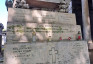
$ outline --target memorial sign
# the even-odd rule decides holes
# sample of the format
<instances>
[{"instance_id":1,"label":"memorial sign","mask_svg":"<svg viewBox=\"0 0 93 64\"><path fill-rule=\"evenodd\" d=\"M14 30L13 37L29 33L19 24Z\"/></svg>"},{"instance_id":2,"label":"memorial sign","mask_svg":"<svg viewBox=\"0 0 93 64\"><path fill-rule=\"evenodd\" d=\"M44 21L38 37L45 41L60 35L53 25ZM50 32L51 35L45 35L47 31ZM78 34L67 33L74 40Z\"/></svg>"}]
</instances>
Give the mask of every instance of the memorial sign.
<instances>
[{"instance_id":1,"label":"memorial sign","mask_svg":"<svg viewBox=\"0 0 93 64\"><path fill-rule=\"evenodd\" d=\"M5 60L4 64L12 64L10 63L15 64L90 64L88 53L87 41L86 43L86 41L64 41L62 42L50 42L46 43L48 42L42 43L38 42L35 44L36 43L29 44L31 43L19 44L9 44L5 45L5 55L4 53L5 59L3 60Z\"/></svg>"},{"instance_id":2,"label":"memorial sign","mask_svg":"<svg viewBox=\"0 0 93 64\"><path fill-rule=\"evenodd\" d=\"M76 25L76 21L75 16L74 14L65 13L53 12L46 11L36 10L22 9L18 9L14 8L13 10L13 8L9 8L8 13L8 22L28 22L41 23L59 23L68 24L72 24ZM11 13L11 11L12 11L12 12Z\"/></svg>"},{"instance_id":3,"label":"memorial sign","mask_svg":"<svg viewBox=\"0 0 93 64\"><path fill-rule=\"evenodd\" d=\"M61 36L62 40L68 40L69 36L71 39L72 40L77 40L76 37L76 36L78 33L79 31L81 34L81 30L79 25L69 25L55 24L44 24L30 23L24 23L26 24L22 23L23 24L19 23L14 23L14 24L9 26L9 24L12 24L10 23L9 22L7 32L7 36L11 35L13 37L8 38L7 41L11 41L11 38L13 42L18 42L16 41L21 42L31 42L32 38L33 34L32 36L33 30L34 30L36 34L36 40L39 41L46 41L50 38L48 37L51 37L51 40L54 41L59 41ZM81 35L82 37L82 34Z\"/></svg>"}]
</instances>

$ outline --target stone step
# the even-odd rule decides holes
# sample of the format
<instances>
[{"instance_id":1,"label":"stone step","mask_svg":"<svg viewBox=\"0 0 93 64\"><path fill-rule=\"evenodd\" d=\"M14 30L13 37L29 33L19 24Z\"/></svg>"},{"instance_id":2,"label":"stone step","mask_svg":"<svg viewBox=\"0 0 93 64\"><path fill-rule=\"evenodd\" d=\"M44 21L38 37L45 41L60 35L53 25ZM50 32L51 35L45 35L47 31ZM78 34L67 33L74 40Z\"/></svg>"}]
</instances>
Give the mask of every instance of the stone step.
<instances>
[{"instance_id":1,"label":"stone step","mask_svg":"<svg viewBox=\"0 0 93 64\"><path fill-rule=\"evenodd\" d=\"M76 21L75 14L66 13L54 12L45 11L37 10L21 9L16 8L18 9L15 8L9 8L8 13L8 22L29 22L42 23L59 23L68 24L72 24L76 25ZM11 13L11 11L12 11L12 12Z\"/></svg>"}]
</instances>

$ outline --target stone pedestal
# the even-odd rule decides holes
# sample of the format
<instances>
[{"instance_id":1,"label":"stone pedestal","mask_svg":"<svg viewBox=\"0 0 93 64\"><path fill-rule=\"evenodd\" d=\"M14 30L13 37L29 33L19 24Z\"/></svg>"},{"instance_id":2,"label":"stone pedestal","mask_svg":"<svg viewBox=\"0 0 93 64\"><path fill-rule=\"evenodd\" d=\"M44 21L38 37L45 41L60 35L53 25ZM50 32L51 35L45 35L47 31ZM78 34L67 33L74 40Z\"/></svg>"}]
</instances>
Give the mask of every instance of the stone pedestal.
<instances>
[{"instance_id":1,"label":"stone pedestal","mask_svg":"<svg viewBox=\"0 0 93 64\"><path fill-rule=\"evenodd\" d=\"M22 44L23 43L19 44L9 44L5 45L5 52L4 57L5 55L4 59L5 57L4 62L5 60L4 64L12 64L10 63L15 64L90 64L88 52L87 42L85 41L63 41L59 42L42 42L44 43L40 42L32 43L32 44L30 43L26 43Z\"/></svg>"},{"instance_id":2,"label":"stone pedestal","mask_svg":"<svg viewBox=\"0 0 93 64\"><path fill-rule=\"evenodd\" d=\"M5 45L4 56L4 64L90 64L89 58L88 55L88 51L87 42L85 41L79 41L82 40L81 37L82 39L81 29L79 25L76 25L76 21L75 16L74 14L63 13L57 12L53 12L45 11L35 10L21 9L9 8L8 20L7 35L7 44ZM79 40L77 39L79 37ZM77 40L78 40L78 41L74 41ZM12 14L11 12L12 10Z\"/></svg>"}]
</instances>

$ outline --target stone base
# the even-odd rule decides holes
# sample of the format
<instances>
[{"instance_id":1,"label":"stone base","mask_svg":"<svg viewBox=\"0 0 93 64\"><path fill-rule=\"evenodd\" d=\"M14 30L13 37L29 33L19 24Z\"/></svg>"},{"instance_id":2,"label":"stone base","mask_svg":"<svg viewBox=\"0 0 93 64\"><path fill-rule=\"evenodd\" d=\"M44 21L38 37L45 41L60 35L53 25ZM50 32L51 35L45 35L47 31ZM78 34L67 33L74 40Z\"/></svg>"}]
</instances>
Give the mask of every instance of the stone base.
<instances>
[{"instance_id":1,"label":"stone base","mask_svg":"<svg viewBox=\"0 0 93 64\"><path fill-rule=\"evenodd\" d=\"M9 8L8 11L8 22L19 22L24 23L25 22L29 22L34 23L32 22L39 23L57 23L70 24L76 25L76 21L75 14L64 13L56 12L52 12L39 10L35 10L25 9L11 8ZM12 11L12 12L11 13L11 11Z\"/></svg>"},{"instance_id":2,"label":"stone base","mask_svg":"<svg viewBox=\"0 0 93 64\"><path fill-rule=\"evenodd\" d=\"M90 64L88 50L87 42L85 41L63 41L61 42L48 42L42 43L38 42L34 43L26 43L22 44L24 43L20 44L21 43L17 44L7 44L5 45L4 56L5 56L4 59L4 64Z\"/></svg>"}]
</instances>

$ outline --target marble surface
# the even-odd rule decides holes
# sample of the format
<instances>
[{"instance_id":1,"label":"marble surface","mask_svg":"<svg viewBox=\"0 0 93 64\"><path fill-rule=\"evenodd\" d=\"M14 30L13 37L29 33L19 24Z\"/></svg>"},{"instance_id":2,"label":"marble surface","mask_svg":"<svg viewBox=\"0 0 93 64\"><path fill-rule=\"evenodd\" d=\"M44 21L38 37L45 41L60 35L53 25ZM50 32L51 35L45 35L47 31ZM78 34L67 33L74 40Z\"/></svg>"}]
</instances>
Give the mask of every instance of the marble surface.
<instances>
[{"instance_id":1,"label":"marble surface","mask_svg":"<svg viewBox=\"0 0 93 64\"><path fill-rule=\"evenodd\" d=\"M5 56L4 59L4 64L90 64L88 51L87 42L85 41L62 41L60 42L48 42L42 43L38 42L34 43L29 43L19 44L21 43L17 44L7 44L5 45L4 56Z\"/></svg>"},{"instance_id":2,"label":"marble surface","mask_svg":"<svg viewBox=\"0 0 93 64\"><path fill-rule=\"evenodd\" d=\"M48 41L46 40L50 37L48 36L51 36L51 40L53 41L57 41L61 39L59 38L62 37L62 40L68 40L69 37L71 37L71 40L78 40L76 39L77 37L78 31L82 32L81 31L81 27L78 25L71 25L65 24L67 25L63 24L53 24L41 23L43 24L35 23L22 23L18 22L14 23L12 22L8 22L7 27L7 38L8 36L7 40L8 42L12 41L15 42L19 41L17 42L31 42L32 40L32 38L33 34L32 36L33 30L34 28L36 35L36 39L40 41ZM82 33L81 35L81 40L82 38Z\"/></svg>"},{"instance_id":3,"label":"marble surface","mask_svg":"<svg viewBox=\"0 0 93 64\"><path fill-rule=\"evenodd\" d=\"M8 11L8 22L29 22L42 23L59 23L68 24L72 24L76 25L76 21L75 14L66 13L54 12L44 11L40 10L36 10L24 9L13 8L9 8ZM12 12L11 13L11 11L12 11Z\"/></svg>"}]
</instances>

